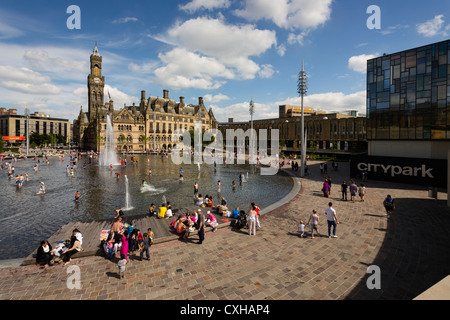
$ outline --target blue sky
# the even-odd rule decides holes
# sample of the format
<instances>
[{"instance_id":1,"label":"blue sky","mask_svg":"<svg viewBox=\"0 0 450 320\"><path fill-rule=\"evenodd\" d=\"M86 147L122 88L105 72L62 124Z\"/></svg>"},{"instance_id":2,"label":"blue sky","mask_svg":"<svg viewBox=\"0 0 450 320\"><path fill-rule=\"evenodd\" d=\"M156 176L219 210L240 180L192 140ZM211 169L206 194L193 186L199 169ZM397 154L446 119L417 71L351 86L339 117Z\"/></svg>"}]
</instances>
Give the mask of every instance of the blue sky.
<instances>
[{"instance_id":1,"label":"blue sky","mask_svg":"<svg viewBox=\"0 0 450 320\"><path fill-rule=\"evenodd\" d=\"M277 117L279 104L301 104L297 92L297 78L303 58L309 77L309 92L304 104L319 110L334 111L357 110L365 114L366 59L448 39L450 35L450 6L447 0L420 1L402 0L391 1L367 0L196 0L173 1L116 0L104 1L19 0L0 2L0 107L17 108L21 113L25 108L72 120L77 117L81 106L87 111L87 76L89 72L89 57L97 40L100 53L103 57L103 75L107 78L105 94L110 93L116 108L139 102L141 90L146 90L147 96L162 96L164 88L169 90L169 97L177 101L182 95L187 103L197 104L199 96L204 98L207 108L212 107L217 119L223 121L230 117L240 120L249 120L248 105L251 98L256 102L256 118ZM81 29L69 30L67 26L67 9L72 4L80 7ZM369 5L377 5L380 9L381 30L370 30L366 23L371 15L366 12Z\"/></svg>"}]
</instances>

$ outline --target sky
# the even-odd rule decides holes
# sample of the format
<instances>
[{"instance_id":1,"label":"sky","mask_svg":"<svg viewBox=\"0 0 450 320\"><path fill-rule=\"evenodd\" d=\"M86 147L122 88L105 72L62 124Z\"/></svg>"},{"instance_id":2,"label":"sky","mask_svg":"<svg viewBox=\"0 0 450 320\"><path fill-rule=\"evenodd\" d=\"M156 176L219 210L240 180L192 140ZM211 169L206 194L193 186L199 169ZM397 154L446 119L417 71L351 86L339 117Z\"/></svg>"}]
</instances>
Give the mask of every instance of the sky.
<instances>
[{"instance_id":1,"label":"sky","mask_svg":"<svg viewBox=\"0 0 450 320\"><path fill-rule=\"evenodd\" d=\"M1 0L0 5L0 107L15 108L22 114L27 107L32 112L43 112L55 117L68 119L72 122L78 115L81 107L87 112L87 77L90 71L89 58L97 41L100 54L103 58L103 75L105 79L105 102L111 96L116 109L134 103L139 104L141 90L146 90L146 96L163 96L163 90L169 90L169 97L177 102L182 95L186 104L198 104L198 97L203 97L206 108L212 108L217 120L221 122L233 117L236 122L250 120L249 103L252 98L256 106L254 119L278 118L278 106L283 104L300 105L300 98L297 92L297 79L303 63L308 76L308 92L304 99L304 106L329 112L356 110L364 115L366 108L366 59L450 39L450 5L447 0L420 1L409 0L177 0L154 1L150 0L69 1L63 0ZM79 11L70 10L71 5L77 6ZM377 5L378 11L368 10Z\"/></svg>"}]
</instances>

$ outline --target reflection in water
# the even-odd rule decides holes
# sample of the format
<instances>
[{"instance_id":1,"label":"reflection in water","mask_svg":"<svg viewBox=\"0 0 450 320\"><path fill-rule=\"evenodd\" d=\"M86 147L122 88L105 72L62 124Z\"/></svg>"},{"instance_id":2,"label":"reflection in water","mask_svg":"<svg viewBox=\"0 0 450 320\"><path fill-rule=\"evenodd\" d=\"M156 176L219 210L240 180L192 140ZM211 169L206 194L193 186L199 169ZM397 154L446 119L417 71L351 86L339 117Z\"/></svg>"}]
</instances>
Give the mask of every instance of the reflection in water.
<instances>
[{"instance_id":1,"label":"reflection in water","mask_svg":"<svg viewBox=\"0 0 450 320\"><path fill-rule=\"evenodd\" d=\"M40 165L38 171L32 170L35 163L32 158L25 160L18 160L14 165L17 174L28 172L29 181L24 182L21 190L17 190L14 179L9 180L7 170L0 171L0 240L0 259L19 258L25 257L35 249L43 239L48 238L66 223L73 221L88 221L114 217L114 209L124 207L126 195L125 175L129 185L129 203L134 208L124 213L127 215L146 214L151 203L160 205L163 197L176 209L193 204L194 182L198 182L200 194L213 196L218 201L223 196L228 202L228 206L231 210L237 206L248 211L251 201L263 208L287 195L290 191L293 184L289 176L281 173L274 176L262 176L249 165L218 165L215 171L213 165L202 164L199 172L197 164L183 165L183 179L180 183L180 166L176 165L169 159L163 159L158 156L136 155L137 163L133 164L128 156L127 166L115 166L112 171L107 167L102 167L95 163L89 164L89 159L84 156L78 161L78 166L74 170L74 176L67 176L66 169L70 159L67 155L65 162L54 158L50 159L50 165ZM46 194L37 195L40 180L45 182ZM248 182L240 185L239 180L240 173L245 173L245 177ZM74 201L77 190L81 193L79 201ZM147 181L146 190L141 189L143 180ZM221 189L218 193L217 181L221 180Z\"/></svg>"}]
</instances>

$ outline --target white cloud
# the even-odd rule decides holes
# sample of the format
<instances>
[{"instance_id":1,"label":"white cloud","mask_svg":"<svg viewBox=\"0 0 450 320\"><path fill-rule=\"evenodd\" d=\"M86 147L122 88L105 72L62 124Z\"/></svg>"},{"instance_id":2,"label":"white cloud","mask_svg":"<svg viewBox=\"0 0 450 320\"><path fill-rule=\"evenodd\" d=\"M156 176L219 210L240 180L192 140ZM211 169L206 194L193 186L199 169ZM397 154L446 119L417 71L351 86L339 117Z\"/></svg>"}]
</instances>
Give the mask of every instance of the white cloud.
<instances>
[{"instance_id":1,"label":"white cloud","mask_svg":"<svg viewBox=\"0 0 450 320\"><path fill-rule=\"evenodd\" d=\"M127 17L118 19L112 21L113 24L121 24L131 22L137 22L138 20L138 18L134 17Z\"/></svg>"},{"instance_id":2,"label":"white cloud","mask_svg":"<svg viewBox=\"0 0 450 320\"><path fill-rule=\"evenodd\" d=\"M282 58L285 54L286 50L286 46L283 44L278 46L277 47L277 52Z\"/></svg>"},{"instance_id":3,"label":"white cloud","mask_svg":"<svg viewBox=\"0 0 450 320\"><path fill-rule=\"evenodd\" d=\"M231 71L227 70L226 66L215 59L193 53L181 48L175 48L169 52L158 55L165 66L155 70L156 82L167 85L177 89L182 88L194 87L201 89L216 89L223 85L224 81L215 81L212 77L217 77L231 79L235 77Z\"/></svg>"},{"instance_id":4,"label":"white cloud","mask_svg":"<svg viewBox=\"0 0 450 320\"><path fill-rule=\"evenodd\" d=\"M25 51L24 55L24 59L28 61L33 67L39 70L55 71L55 69L66 72L69 71L80 71L85 72L90 69L88 69L88 62L83 60L62 58L63 57L57 56L51 57L47 50L38 48L34 48ZM65 54L64 57L68 57Z\"/></svg>"},{"instance_id":5,"label":"white cloud","mask_svg":"<svg viewBox=\"0 0 450 320\"><path fill-rule=\"evenodd\" d=\"M177 44L178 48L158 56L165 65L156 70L155 74L160 82L178 88L194 87L204 89L211 89L220 87L225 82L213 80L213 77L228 79L254 79L257 75L266 76L270 70L266 67L262 68L250 58L259 55L276 45L276 35L274 31L257 29L252 25L230 25L225 23L222 18L216 19L202 17L189 20L183 23L178 23L167 32L167 36L162 36L167 42Z\"/></svg>"},{"instance_id":6,"label":"white cloud","mask_svg":"<svg viewBox=\"0 0 450 320\"><path fill-rule=\"evenodd\" d=\"M352 70L361 73L365 74L367 71L367 61L371 59L376 58L378 55L371 54L367 55L364 54L360 55L351 57L348 61L348 67Z\"/></svg>"},{"instance_id":7,"label":"white cloud","mask_svg":"<svg viewBox=\"0 0 450 320\"><path fill-rule=\"evenodd\" d=\"M17 68L10 66L0 66L0 85L8 89L24 93L58 94L61 90L57 86L50 84L50 78L27 68Z\"/></svg>"},{"instance_id":8,"label":"white cloud","mask_svg":"<svg viewBox=\"0 0 450 320\"><path fill-rule=\"evenodd\" d=\"M189 13L193 13L199 10L204 9L206 10L221 9L229 8L231 4L230 0L193 0L184 5L179 5L179 9Z\"/></svg>"},{"instance_id":9,"label":"white cloud","mask_svg":"<svg viewBox=\"0 0 450 320\"><path fill-rule=\"evenodd\" d=\"M444 30L442 30L444 26L444 15L440 14L442 15L437 15L432 19L423 23L417 24L416 27L417 32L421 35L427 37L432 37L437 35L440 34L444 36L448 36L447 31L450 26L449 24Z\"/></svg>"},{"instance_id":10,"label":"white cloud","mask_svg":"<svg viewBox=\"0 0 450 320\"><path fill-rule=\"evenodd\" d=\"M288 44L294 44L299 43L297 44L303 45L304 43L304 39L306 35L307 37L308 32L304 31L299 34L290 33L288 37Z\"/></svg>"},{"instance_id":11,"label":"white cloud","mask_svg":"<svg viewBox=\"0 0 450 320\"><path fill-rule=\"evenodd\" d=\"M294 1L286 0L246 0L244 9L235 11L236 15L247 19L251 21L265 20L269 20L276 24L278 27L286 29L313 29L323 24L330 19L331 13L331 6L332 0L298 0Z\"/></svg>"},{"instance_id":12,"label":"white cloud","mask_svg":"<svg viewBox=\"0 0 450 320\"><path fill-rule=\"evenodd\" d=\"M17 28L14 27L6 24L0 21L0 39L8 39L17 37L23 35L23 32Z\"/></svg>"},{"instance_id":13,"label":"white cloud","mask_svg":"<svg viewBox=\"0 0 450 320\"><path fill-rule=\"evenodd\" d=\"M48 83L38 84L30 83L26 83L14 81L1 81L1 85L5 88L16 91L28 94L59 94L61 91L61 89L54 85Z\"/></svg>"},{"instance_id":14,"label":"white cloud","mask_svg":"<svg viewBox=\"0 0 450 320\"><path fill-rule=\"evenodd\" d=\"M105 84L104 91L104 101L107 102L109 101L109 97L108 94L110 95L112 100L114 101L114 105L115 109L119 109L122 108L125 104L127 105L131 105L134 101L135 103L140 101L137 97L131 96L123 92L117 88L111 86L107 84Z\"/></svg>"},{"instance_id":15,"label":"white cloud","mask_svg":"<svg viewBox=\"0 0 450 320\"><path fill-rule=\"evenodd\" d=\"M366 90L350 94L346 94L341 92L332 92L308 95L304 97L304 105L320 111L333 112L341 112L351 110L355 110L361 113L366 113ZM225 122L230 117L234 118L237 121L246 121L250 120L249 110L249 102L241 102L225 107L213 106L214 113L218 121ZM301 105L301 97L294 97L280 101L264 103L259 103L255 102L255 114L254 119L263 119L278 118L278 109L280 105Z\"/></svg>"},{"instance_id":16,"label":"white cloud","mask_svg":"<svg viewBox=\"0 0 450 320\"><path fill-rule=\"evenodd\" d=\"M128 69L131 71L141 73L151 73L154 71L158 64L157 62L146 62L141 64L137 64L132 62L128 65Z\"/></svg>"},{"instance_id":17,"label":"white cloud","mask_svg":"<svg viewBox=\"0 0 450 320\"><path fill-rule=\"evenodd\" d=\"M398 24L394 26L390 26L386 28L381 31L381 34L386 35L392 34L393 33L397 31L397 30L409 28L409 25L404 25Z\"/></svg>"},{"instance_id":18,"label":"white cloud","mask_svg":"<svg viewBox=\"0 0 450 320\"><path fill-rule=\"evenodd\" d=\"M304 105L312 108L316 110L331 112L340 112L350 110L356 110L362 113L366 113L366 90L350 94L346 94L341 92L331 92L315 94L308 95L304 97ZM292 105L301 105L301 97L296 97L294 98L290 98L283 101L278 102L277 105L289 104Z\"/></svg>"},{"instance_id":19,"label":"white cloud","mask_svg":"<svg viewBox=\"0 0 450 320\"><path fill-rule=\"evenodd\" d=\"M42 73L50 75L52 79L69 80L78 80L82 79L84 81L89 71L89 59L90 51L67 47L45 46L40 47L16 44L0 43L0 65L4 65L26 67ZM88 57L83 59L82 57Z\"/></svg>"},{"instance_id":20,"label":"white cloud","mask_svg":"<svg viewBox=\"0 0 450 320\"><path fill-rule=\"evenodd\" d=\"M249 107L249 102L241 102L225 107L212 106L214 114L217 120L221 122L226 122L230 118L234 118L235 121L246 121L250 120ZM273 104L263 104L255 102L255 113L252 119L262 119L273 118L278 117L278 107Z\"/></svg>"},{"instance_id":21,"label":"white cloud","mask_svg":"<svg viewBox=\"0 0 450 320\"><path fill-rule=\"evenodd\" d=\"M37 84L44 82L49 82L50 78L32 70L27 68L21 67L23 68L18 68L10 66L0 66L0 78L3 80L19 81L24 81L32 83Z\"/></svg>"},{"instance_id":22,"label":"white cloud","mask_svg":"<svg viewBox=\"0 0 450 320\"><path fill-rule=\"evenodd\" d=\"M216 57L222 59L228 59L232 57L244 57L257 56L263 53L276 44L276 32L269 30L261 30L257 29L252 25L232 25L226 24L222 19L201 18L193 19L177 25L168 31L169 36L173 38L177 43L193 52L197 51L207 55Z\"/></svg>"},{"instance_id":23,"label":"white cloud","mask_svg":"<svg viewBox=\"0 0 450 320\"><path fill-rule=\"evenodd\" d=\"M262 78L271 78L272 76L276 71L274 70L272 65L268 64L264 64L263 66L262 64L262 68L258 73L258 75Z\"/></svg>"},{"instance_id":24,"label":"white cloud","mask_svg":"<svg viewBox=\"0 0 450 320\"><path fill-rule=\"evenodd\" d=\"M76 96L87 100L88 94L88 88L83 86L84 87L75 88L77 89L73 90L73 94Z\"/></svg>"},{"instance_id":25,"label":"white cloud","mask_svg":"<svg viewBox=\"0 0 450 320\"><path fill-rule=\"evenodd\" d=\"M203 96L205 102L212 103L217 103L223 101L224 101L232 99L226 95L220 93L216 95L208 94L207 94Z\"/></svg>"}]
</instances>

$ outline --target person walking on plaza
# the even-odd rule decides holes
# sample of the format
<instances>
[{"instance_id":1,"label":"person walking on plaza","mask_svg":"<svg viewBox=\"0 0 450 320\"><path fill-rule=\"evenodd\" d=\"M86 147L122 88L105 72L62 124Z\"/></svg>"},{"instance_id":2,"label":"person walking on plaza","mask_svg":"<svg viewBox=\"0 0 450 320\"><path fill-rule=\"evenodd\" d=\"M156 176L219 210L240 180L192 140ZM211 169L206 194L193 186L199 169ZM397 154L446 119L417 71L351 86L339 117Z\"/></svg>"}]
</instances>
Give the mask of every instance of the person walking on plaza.
<instances>
[{"instance_id":1,"label":"person walking on plaza","mask_svg":"<svg viewBox=\"0 0 450 320\"><path fill-rule=\"evenodd\" d=\"M349 189L351 196L351 201L355 201L356 194L358 189L357 185L355 184L353 180L351 180L350 183Z\"/></svg>"},{"instance_id":2,"label":"person walking on plaza","mask_svg":"<svg viewBox=\"0 0 450 320\"><path fill-rule=\"evenodd\" d=\"M325 209L325 212L327 216L328 230L328 234L329 238L337 238L336 234L336 230L337 224L339 224L337 217L336 212L334 208L332 208L332 202L330 202L329 205L329 207ZM333 234L331 237L331 227L333 227Z\"/></svg>"},{"instance_id":3,"label":"person walking on plaza","mask_svg":"<svg viewBox=\"0 0 450 320\"><path fill-rule=\"evenodd\" d=\"M304 236L304 229L305 225L303 220L300 220L299 223L298 227L299 237L303 238Z\"/></svg>"},{"instance_id":4,"label":"person walking on plaza","mask_svg":"<svg viewBox=\"0 0 450 320\"><path fill-rule=\"evenodd\" d=\"M395 208L395 202L391 195L387 195L387 196L383 202L383 204L385 208L387 217L390 218L392 214L392 212Z\"/></svg>"},{"instance_id":5,"label":"person walking on plaza","mask_svg":"<svg viewBox=\"0 0 450 320\"><path fill-rule=\"evenodd\" d=\"M364 202L364 198L366 193L366 188L364 184L361 184L358 190L358 193L362 202Z\"/></svg>"},{"instance_id":6,"label":"person walking on plaza","mask_svg":"<svg viewBox=\"0 0 450 320\"><path fill-rule=\"evenodd\" d=\"M343 200L347 201L347 194L348 184L347 186L346 181L343 181L341 185L342 199Z\"/></svg>"},{"instance_id":7,"label":"person walking on plaza","mask_svg":"<svg viewBox=\"0 0 450 320\"><path fill-rule=\"evenodd\" d=\"M198 211L197 227L198 231L199 240L198 244L202 244L204 240L205 224L205 218L200 209Z\"/></svg>"},{"instance_id":8,"label":"person walking on plaza","mask_svg":"<svg viewBox=\"0 0 450 320\"><path fill-rule=\"evenodd\" d=\"M311 226L311 238L314 239L314 231L316 231L316 236L318 236L320 237L318 226L319 222L319 217L317 214L317 210L313 210L307 223L308 224Z\"/></svg>"},{"instance_id":9,"label":"person walking on plaza","mask_svg":"<svg viewBox=\"0 0 450 320\"><path fill-rule=\"evenodd\" d=\"M252 210L254 210L256 214L256 228L261 228L260 219L259 221L260 212L259 214L260 209L254 202L252 204L251 202Z\"/></svg>"},{"instance_id":10,"label":"person walking on plaza","mask_svg":"<svg viewBox=\"0 0 450 320\"><path fill-rule=\"evenodd\" d=\"M123 255L121 255L121 257L117 264L118 266L119 279L123 279L125 277L125 273L127 261L125 256Z\"/></svg>"},{"instance_id":11,"label":"person walking on plaza","mask_svg":"<svg viewBox=\"0 0 450 320\"><path fill-rule=\"evenodd\" d=\"M329 186L327 178L325 178L322 189L323 195L325 197L329 197Z\"/></svg>"},{"instance_id":12,"label":"person walking on plaza","mask_svg":"<svg viewBox=\"0 0 450 320\"><path fill-rule=\"evenodd\" d=\"M142 261L144 256L144 251L146 255L146 260L150 260L149 248L150 246L150 241L149 237L147 233L143 233L142 249L140 253L140 261Z\"/></svg>"}]
</instances>

